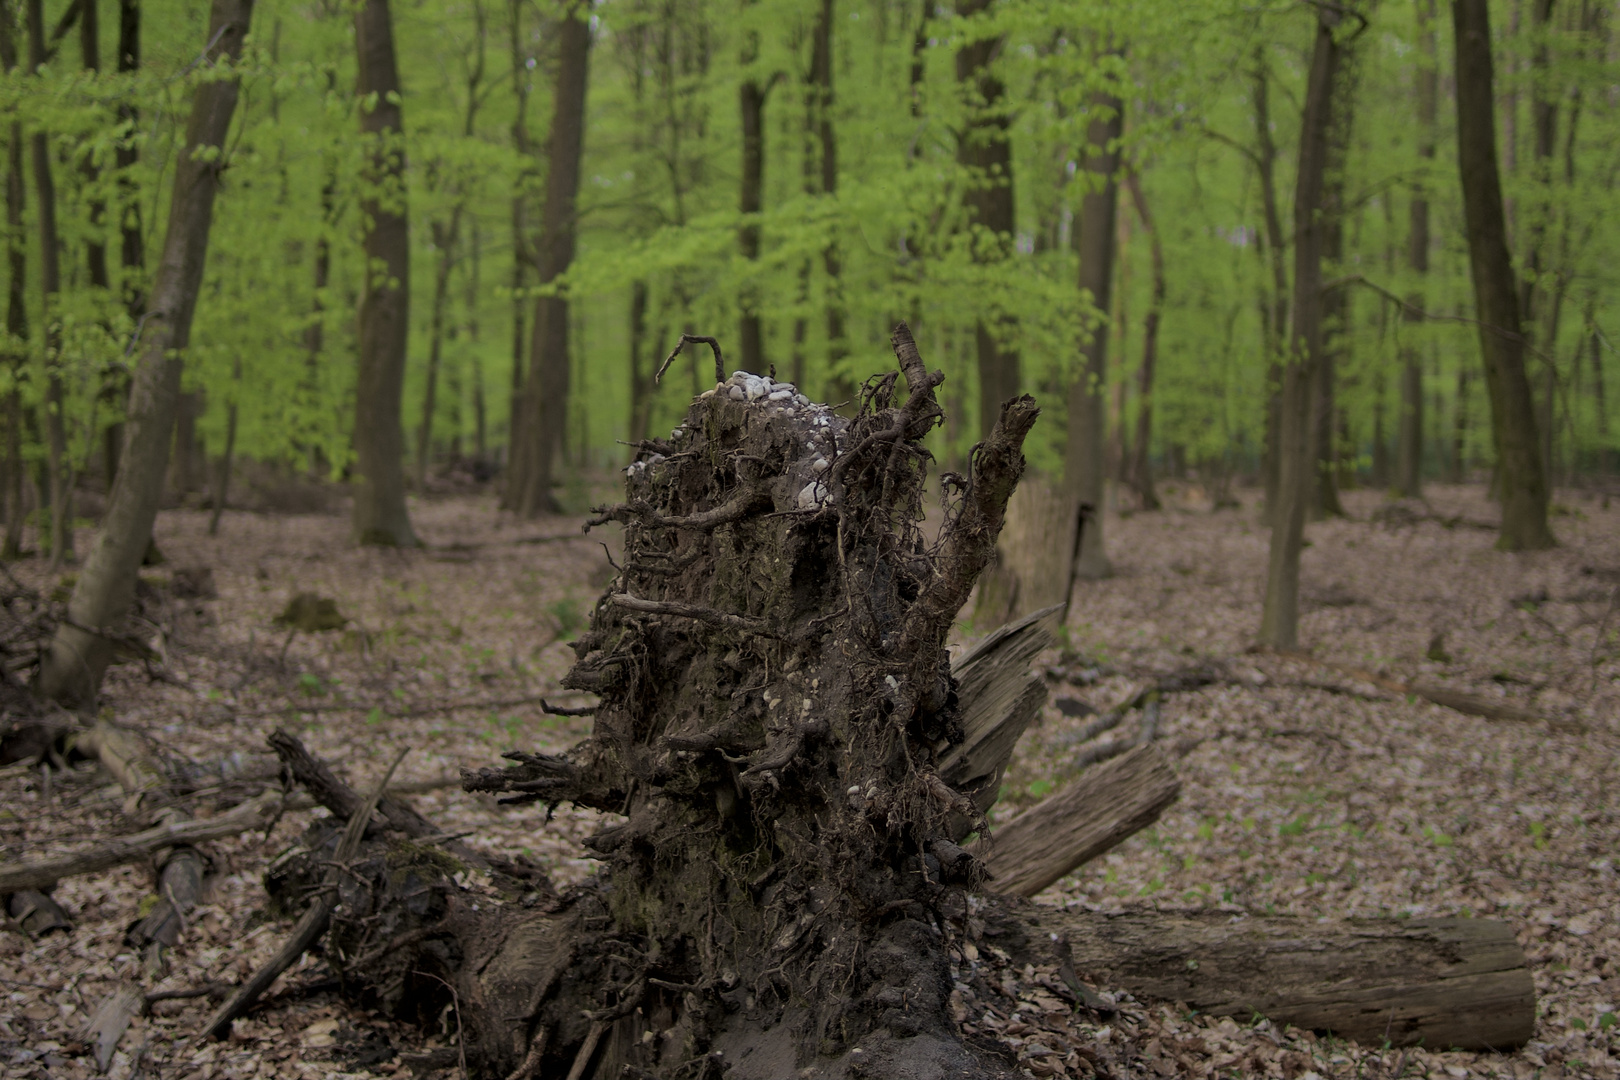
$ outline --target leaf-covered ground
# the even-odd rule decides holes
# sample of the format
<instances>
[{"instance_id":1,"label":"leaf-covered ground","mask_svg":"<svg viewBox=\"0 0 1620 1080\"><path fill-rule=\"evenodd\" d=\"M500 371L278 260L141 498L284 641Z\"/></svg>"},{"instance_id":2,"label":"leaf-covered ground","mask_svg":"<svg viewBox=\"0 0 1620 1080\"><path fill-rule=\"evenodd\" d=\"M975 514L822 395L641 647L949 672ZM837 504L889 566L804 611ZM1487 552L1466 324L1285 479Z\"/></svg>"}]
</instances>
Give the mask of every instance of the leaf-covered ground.
<instances>
[{"instance_id":1,"label":"leaf-covered ground","mask_svg":"<svg viewBox=\"0 0 1620 1080\"><path fill-rule=\"evenodd\" d=\"M1359 1077L1616 1076L1620 898L1613 863L1619 835L1612 796L1620 723L1620 510L1571 494L1555 522L1563 547L1534 555L1497 554L1480 491L1460 488L1431 491L1429 505L1388 512L1373 494L1351 493L1351 519L1311 526L1302 635L1315 661L1252 653L1267 540L1251 509L1210 513L1188 492L1171 492L1168 511L1108 521L1116 576L1080 587L1067 649L1047 655L1053 699L1018 751L998 812L1008 814L1066 780L1086 708L1106 709L1147 679L1198 664L1220 675L1213 685L1164 699L1158 736L1175 750L1184 794L1158 825L1047 892L1042 901L1075 905L1205 906L1317 916L1468 914L1504 919L1516 928L1534 969L1541 1012L1531 1046L1507 1055L1384 1050L1128 1000L1109 1021L1068 1010L1052 971L1012 968L991 948L963 948L955 1009L969 1034L994 1041L1030 1075ZM114 669L105 707L177 760L227 764L222 782L186 805L198 817L229 803L270 763L263 736L288 724L361 787L375 781L400 747L412 748L395 779L431 781L515 746L561 748L584 733L590 721L542 716L537 698L579 703L556 687L572 656L565 646L610 572L604 551L568 517L519 526L498 517L489 499L467 495L413 508L427 551L353 550L343 517L227 515L219 538L206 536L206 514L175 510L160 518L158 583L185 567L211 567L218 599L167 599L166 678L152 680L139 664ZM77 926L34 942L0 931L0 1075L74 1077L95 1071L79 1040L87 1017L123 982L150 992L238 982L273 952L288 926L265 917L261 872L309 818L297 812L262 834L212 844L212 887L163 973L152 977L122 938L152 896L149 872L137 867L62 882L56 892ZM161 1002L124 1037L110 1075L184 1078L409 1074L399 1055L454 1038L453 1011L428 1035L345 1006L325 985L325 964L306 956L227 1042L198 1047L190 1038L212 1005L205 999ZM79 845L95 833L127 830L121 791L89 766L64 774L0 772L0 853L9 858ZM444 788L413 798L445 830L491 851L528 853L565 882L591 872L576 840L596 825L584 812L496 809L492 800ZM1494 723L1394 695L1344 670L1352 667L1511 699L1535 710L1546 722ZM292 635L272 622L296 593L335 598L344 629ZM49 589L42 563L23 562L18 575ZM1135 713L1113 735L1134 734Z\"/></svg>"}]
</instances>

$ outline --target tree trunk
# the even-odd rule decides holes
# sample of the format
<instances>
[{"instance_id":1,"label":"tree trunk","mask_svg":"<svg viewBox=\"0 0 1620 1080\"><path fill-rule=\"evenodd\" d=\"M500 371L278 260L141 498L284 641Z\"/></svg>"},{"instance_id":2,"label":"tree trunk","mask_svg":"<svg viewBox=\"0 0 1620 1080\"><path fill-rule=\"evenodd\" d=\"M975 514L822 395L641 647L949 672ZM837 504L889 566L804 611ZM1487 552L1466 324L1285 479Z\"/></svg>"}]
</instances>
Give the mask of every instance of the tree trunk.
<instances>
[{"instance_id":1,"label":"tree trunk","mask_svg":"<svg viewBox=\"0 0 1620 1080\"><path fill-rule=\"evenodd\" d=\"M1463 483L1467 473L1468 399L1470 391L1470 375L1467 364L1459 366L1457 378L1450 466L1452 482Z\"/></svg>"},{"instance_id":2,"label":"tree trunk","mask_svg":"<svg viewBox=\"0 0 1620 1080\"><path fill-rule=\"evenodd\" d=\"M507 506L523 518L558 510L551 491L555 456L564 443L570 387L569 303L565 292L535 298L528 376L524 381L519 426L513 433L513 458ZM548 138L546 192L536 260L539 286L556 288L558 279L571 266L576 242L576 203L583 146L590 38L586 11L572 5L555 30L559 50L551 130Z\"/></svg>"},{"instance_id":3,"label":"tree trunk","mask_svg":"<svg viewBox=\"0 0 1620 1080\"><path fill-rule=\"evenodd\" d=\"M533 260L528 229L528 205L534 170L527 115L531 87L527 53L523 36L523 5L521 0L508 0L508 22L511 75L515 100L515 112L512 127L513 146L521 163L514 185L511 212L512 238L512 326L508 421L507 475L502 498L503 508L512 509L516 503L516 453L520 446L520 426L523 418L522 393L525 334L524 314L527 270Z\"/></svg>"},{"instance_id":4,"label":"tree trunk","mask_svg":"<svg viewBox=\"0 0 1620 1080\"><path fill-rule=\"evenodd\" d=\"M232 393L227 405L227 420L225 441L222 454L218 463L208 530L210 536L217 535L220 521L227 503L229 485L232 469L238 422L238 397L240 390L242 368L240 355L233 358Z\"/></svg>"},{"instance_id":5,"label":"tree trunk","mask_svg":"<svg viewBox=\"0 0 1620 1080\"><path fill-rule=\"evenodd\" d=\"M474 447L475 475L481 480L487 478L488 460L487 406L482 351L479 347L481 333L477 307L482 299L480 274L481 268L481 234L475 218L472 226L470 242L470 263L465 301L468 315L466 327L470 346L470 354L474 424Z\"/></svg>"},{"instance_id":6,"label":"tree trunk","mask_svg":"<svg viewBox=\"0 0 1620 1080\"><path fill-rule=\"evenodd\" d=\"M1437 147L1438 79L1434 0L1416 0L1419 30L1419 60L1416 73L1416 99L1419 140L1418 152L1426 170L1412 186L1408 242L1408 267L1420 280L1428 273L1430 244L1428 182L1428 169L1432 167ZM1394 490L1397 495L1416 498L1422 496L1422 451L1424 443L1422 357L1420 342L1407 339L1401 345L1401 391ZM1403 319L1410 328L1421 326L1426 305L1425 290L1419 285L1409 294Z\"/></svg>"},{"instance_id":7,"label":"tree trunk","mask_svg":"<svg viewBox=\"0 0 1620 1080\"><path fill-rule=\"evenodd\" d=\"M1508 248L1496 151L1491 45L1487 0L1453 0L1452 9L1455 28L1458 152L1471 270L1497 457L1498 488L1502 504L1502 524L1497 547L1511 551L1544 549L1556 544L1547 522L1548 494L1525 363L1525 344L1515 277Z\"/></svg>"},{"instance_id":8,"label":"tree trunk","mask_svg":"<svg viewBox=\"0 0 1620 1080\"><path fill-rule=\"evenodd\" d=\"M98 196L89 199L87 210L86 263L88 282L93 289L104 290L110 287L104 231L106 212L106 202ZM79 0L79 18L81 65L86 72L98 73L101 66L99 50L99 13L98 0ZM99 179L100 171L93 154L85 154L82 168L85 186L93 191Z\"/></svg>"},{"instance_id":9,"label":"tree trunk","mask_svg":"<svg viewBox=\"0 0 1620 1080\"><path fill-rule=\"evenodd\" d=\"M57 307L60 290L60 245L49 133L42 128L31 135L31 150L37 205L36 218L41 250L39 264L43 296L42 315L48 385L43 408L47 440L47 464L50 501L50 559L53 567L72 557L70 481L64 410L65 397L61 374L61 324ZM25 0L30 75L37 75L47 62L42 0Z\"/></svg>"},{"instance_id":10,"label":"tree trunk","mask_svg":"<svg viewBox=\"0 0 1620 1080\"><path fill-rule=\"evenodd\" d=\"M26 194L22 124L15 120L10 124L6 186L6 243L9 273L8 280L6 327L10 342L5 355L12 382L6 397L6 446L5 535L0 559L13 560L21 554L23 536L25 463L22 454L23 401L20 388L27 362L28 323L26 294L27 256L23 214ZM8 73L16 70L18 58L11 10L0 11L0 59Z\"/></svg>"},{"instance_id":11,"label":"tree trunk","mask_svg":"<svg viewBox=\"0 0 1620 1080\"><path fill-rule=\"evenodd\" d=\"M361 179L364 258L367 266L358 322L358 366L354 439L356 455L352 529L355 543L413 548L419 543L410 522L405 497L402 395L409 332L410 258L404 142L399 80L388 0L365 0L355 11L355 33L358 63L357 91L361 101L361 133L365 151Z\"/></svg>"},{"instance_id":12,"label":"tree trunk","mask_svg":"<svg viewBox=\"0 0 1620 1080\"><path fill-rule=\"evenodd\" d=\"M1312 420L1315 465L1311 479L1311 499L1307 513L1311 521L1345 516L1339 492L1340 436L1339 371L1347 365L1349 350L1350 290L1343 285L1327 289L1321 299L1321 351L1314 368L1315 387L1312 393L1316 411ZM1324 235L1322 249L1323 273L1338 276L1344 261L1347 168L1359 71L1351 46L1359 30L1341 31L1337 84L1334 88L1320 215Z\"/></svg>"},{"instance_id":13,"label":"tree trunk","mask_svg":"<svg viewBox=\"0 0 1620 1080\"><path fill-rule=\"evenodd\" d=\"M1068 390L1065 466L1065 486L1078 515L1078 532L1074 574L1081 579L1099 579L1112 573L1103 538L1103 503L1106 474L1104 393L1107 383L1107 352L1112 308L1120 158L1119 141L1123 133L1123 101L1101 90L1091 95L1085 163L1088 184L1077 221L1076 245L1079 256L1079 290L1089 302L1097 319L1081 347L1082 366Z\"/></svg>"},{"instance_id":14,"label":"tree trunk","mask_svg":"<svg viewBox=\"0 0 1620 1080\"><path fill-rule=\"evenodd\" d=\"M186 346L204 268L214 200L220 186L219 158L239 93L236 79L199 82L181 151L175 155L172 201L164 247L142 329L131 392L123 466L109 499L102 526L68 603L69 619L59 624L38 678L41 695L73 705L92 703L113 653L110 640L95 630L114 627L126 614L133 597L137 573L149 544L167 463L182 369L181 354ZM252 0L213 0L203 63L238 60L251 18Z\"/></svg>"},{"instance_id":15,"label":"tree trunk","mask_svg":"<svg viewBox=\"0 0 1620 1080\"><path fill-rule=\"evenodd\" d=\"M114 148L120 221L120 290L126 311L132 323L138 325L145 310L144 251L139 185L133 174L140 156L134 139L139 120L138 110L127 101L121 101L117 109L119 123L126 126ZM127 370L120 364L104 383L104 392L117 419L103 430L103 457L106 488L110 492L116 480L125 434L123 415L128 403L130 380ZM140 59L140 0L119 0L119 33L117 70L121 75L138 72Z\"/></svg>"},{"instance_id":16,"label":"tree trunk","mask_svg":"<svg viewBox=\"0 0 1620 1080\"><path fill-rule=\"evenodd\" d=\"M837 195L838 184L838 163L836 133L833 116L833 59L835 7L834 0L822 0L813 32L810 96L814 106L812 112L819 153L820 193L829 199ZM841 254L837 240L832 240L823 250L823 268L826 278L825 322L827 337L827 368L834 386L848 391L842 396L852 396L853 388L848 374L841 371L843 362L849 353L846 328L846 313L843 294Z\"/></svg>"},{"instance_id":17,"label":"tree trunk","mask_svg":"<svg viewBox=\"0 0 1620 1080\"><path fill-rule=\"evenodd\" d=\"M1312 419L1316 378L1323 347L1323 258L1327 237L1324 207L1344 47L1335 31L1343 17L1338 10L1319 9L1302 119L1295 199L1295 250L1291 332L1280 400L1277 504L1271 520L1268 572L1260 635L1261 643L1280 649L1296 649L1298 633L1299 562L1304 524L1317 466Z\"/></svg>"},{"instance_id":18,"label":"tree trunk","mask_svg":"<svg viewBox=\"0 0 1620 1080\"><path fill-rule=\"evenodd\" d=\"M1132 476L1144 510L1157 510L1161 507L1155 491L1151 460L1151 446L1154 385L1158 331L1167 289L1162 241L1151 216L1139 176L1132 171L1127 177L1127 183L1140 218L1149 237L1152 265L1152 293L1144 325L1142 360L1139 374L1137 419Z\"/></svg>"},{"instance_id":19,"label":"tree trunk","mask_svg":"<svg viewBox=\"0 0 1620 1080\"><path fill-rule=\"evenodd\" d=\"M1268 362L1265 440L1262 462L1262 480L1265 498L1263 519L1271 522L1277 502L1278 456L1281 420L1281 395L1287 351L1288 317L1287 238L1284 233L1275 177L1275 165L1278 154L1272 134L1269 106L1269 66L1265 44L1255 48L1251 77L1257 150L1254 159L1260 182L1265 231L1257 252L1270 266L1270 296L1263 305L1263 324Z\"/></svg>"},{"instance_id":20,"label":"tree trunk","mask_svg":"<svg viewBox=\"0 0 1620 1080\"><path fill-rule=\"evenodd\" d=\"M997 263L1011 257L1016 226L1011 147L1004 84L991 67L1005 43L1002 36L972 38L958 50L955 59L956 77L969 106L969 119L958 143L957 162L966 174L964 199L970 227L974 230L973 258L980 263ZM1021 359L1019 353L1005 344L1016 328L1007 316L979 316L975 332L979 386L979 429L984 438L997 422L1001 404L1021 391ZM982 15L989 8L989 0L957 0L957 17L967 19Z\"/></svg>"},{"instance_id":21,"label":"tree trunk","mask_svg":"<svg viewBox=\"0 0 1620 1080\"><path fill-rule=\"evenodd\" d=\"M739 247L743 260L757 264L761 247L761 229L758 218L762 210L765 160L765 137L764 112L770 88L753 79L746 79L739 90L742 137L742 159L739 209L743 222L739 229ZM743 370L763 374L766 370L762 324L759 312L760 297L756 280L757 271L748 271L738 299L740 313L739 330L741 366ZM744 60L745 65L753 63L758 50L756 39Z\"/></svg>"},{"instance_id":22,"label":"tree trunk","mask_svg":"<svg viewBox=\"0 0 1620 1080\"><path fill-rule=\"evenodd\" d=\"M462 206L458 203L452 210L448 225L436 220L431 226L435 248L439 257L436 269L430 326L429 351L421 419L418 430L414 481L418 493L425 490L426 476L431 450L434 412L436 407L437 383L440 369L451 273L454 265L455 250L458 243Z\"/></svg>"},{"instance_id":23,"label":"tree trunk","mask_svg":"<svg viewBox=\"0 0 1620 1080\"><path fill-rule=\"evenodd\" d=\"M648 299L647 281L639 278L632 282L629 315L629 362L630 396L629 441L634 444L647 438L650 430L650 417L652 401L652 369L643 363L646 341L646 319Z\"/></svg>"}]
</instances>

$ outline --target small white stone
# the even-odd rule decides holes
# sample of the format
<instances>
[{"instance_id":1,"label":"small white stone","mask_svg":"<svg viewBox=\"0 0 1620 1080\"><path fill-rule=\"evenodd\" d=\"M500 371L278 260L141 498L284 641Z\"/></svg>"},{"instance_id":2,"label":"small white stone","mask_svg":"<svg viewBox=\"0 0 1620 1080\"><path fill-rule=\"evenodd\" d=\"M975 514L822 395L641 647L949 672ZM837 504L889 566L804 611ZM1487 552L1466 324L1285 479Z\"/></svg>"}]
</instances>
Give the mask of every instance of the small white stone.
<instances>
[{"instance_id":1,"label":"small white stone","mask_svg":"<svg viewBox=\"0 0 1620 1080\"><path fill-rule=\"evenodd\" d=\"M795 399L797 404L802 407L808 406L811 404L810 399L805 395L801 393L797 394Z\"/></svg>"},{"instance_id":2,"label":"small white stone","mask_svg":"<svg viewBox=\"0 0 1620 1080\"><path fill-rule=\"evenodd\" d=\"M885 681L890 688L898 690L899 684L895 677L891 674L885 677Z\"/></svg>"},{"instance_id":3,"label":"small white stone","mask_svg":"<svg viewBox=\"0 0 1620 1080\"><path fill-rule=\"evenodd\" d=\"M675 441L681 439L685 434L684 428L678 427L673 429L670 435L670 440Z\"/></svg>"},{"instance_id":4,"label":"small white stone","mask_svg":"<svg viewBox=\"0 0 1620 1080\"><path fill-rule=\"evenodd\" d=\"M826 471L830 466L829 460L822 458L818 458L811 466L813 472L819 474Z\"/></svg>"},{"instance_id":5,"label":"small white stone","mask_svg":"<svg viewBox=\"0 0 1620 1080\"><path fill-rule=\"evenodd\" d=\"M770 391L768 395L768 400L773 401L786 401L792 399L793 393L789 390L774 389ZM767 386L769 385L767 380Z\"/></svg>"},{"instance_id":6,"label":"small white stone","mask_svg":"<svg viewBox=\"0 0 1620 1080\"><path fill-rule=\"evenodd\" d=\"M801 490L797 498L797 504L800 509L815 509L827 500L827 487L819 481L813 481Z\"/></svg>"},{"instance_id":7,"label":"small white stone","mask_svg":"<svg viewBox=\"0 0 1620 1080\"><path fill-rule=\"evenodd\" d=\"M739 385L734 385L729 388L728 395L732 400L741 401L745 399L746 393L743 387Z\"/></svg>"}]
</instances>

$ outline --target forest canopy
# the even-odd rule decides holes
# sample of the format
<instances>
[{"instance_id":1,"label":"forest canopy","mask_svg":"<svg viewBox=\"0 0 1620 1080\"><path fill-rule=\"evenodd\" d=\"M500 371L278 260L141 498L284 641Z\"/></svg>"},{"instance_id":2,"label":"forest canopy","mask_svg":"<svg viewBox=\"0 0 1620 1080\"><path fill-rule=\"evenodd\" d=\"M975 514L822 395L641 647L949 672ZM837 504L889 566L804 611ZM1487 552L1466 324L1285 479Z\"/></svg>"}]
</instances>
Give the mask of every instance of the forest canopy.
<instances>
[{"instance_id":1,"label":"forest canopy","mask_svg":"<svg viewBox=\"0 0 1620 1080\"><path fill-rule=\"evenodd\" d=\"M944 371L948 426L931 438L939 457L955 464L984 432L986 403L1030 391L1047 411L1027 450L1038 470L1063 468L1066 389L1089 377L1100 392L1110 474L1141 480L1133 461L1222 483L1260 471L1282 344L1274 321L1289 285L1294 178L1318 13L1301 3L814 2L472 1L394 5L403 171L383 195L406 211L410 251L402 417L404 467L416 483L453 464L489 475L528 425L571 466L622 465L627 442L670 428L705 380L703 363L675 369L674 389L655 393L651 373L682 332L717 335L735 364L793 379L819 398L846 400L901 318ZM208 6L191 0L13 0L7 5L4 107L10 122L10 303L4 380L16 448L48 501L47 460L74 476L105 478L113 467L133 349L164 229L192 83L238 77L241 95L219 163L222 180L184 371L174 468L191 487L225 454L341 479L355 464L358 310L365 287L369 144L356 125L380 98L359 93L353 12L343 4L261 3L238 63L200 64ZM1325 451L1341 483L1395 484L1402 440L1422 475L1460 477L1495 460L1457 168L1451 19L1430 0L1357 6L1333 31L1343 47L1340 239L1325 252L1323 277L1343 299L1326 317L1333 361ZM1527 361L1544 461L1554 482L1614 465L1617 445L1603 386L1614 362L1615 61L1607 4L1513 0L1492 12L1497 120L1508 236L1526 303ZM580 40L588 52L570 258L557 261L553 196L561 71ZM1083 203L1106 187L1112 201L1110 297L1080 286ZM550 363L544 411L524 405L534 361L536 297L551 297L564 353ZM54 210L54 258L44 259L42 209ZM50 168L54 208L40 195L37 148ZM1413 250L1416 202L1426 208L1422 258ZM1092 336L1105 341L1101 366L1086 364Z\"/></svg>"}]
</instances>

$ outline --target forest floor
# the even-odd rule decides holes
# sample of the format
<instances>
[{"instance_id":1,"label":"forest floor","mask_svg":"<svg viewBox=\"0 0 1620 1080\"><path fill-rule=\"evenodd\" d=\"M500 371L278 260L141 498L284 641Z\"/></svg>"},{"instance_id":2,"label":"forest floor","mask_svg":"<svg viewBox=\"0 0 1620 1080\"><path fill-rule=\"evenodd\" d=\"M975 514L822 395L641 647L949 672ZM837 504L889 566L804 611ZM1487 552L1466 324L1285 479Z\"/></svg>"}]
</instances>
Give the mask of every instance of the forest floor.
<instances>
[{"instance_id":1,"label":"forest floor","mask_svg":"<svg viewBox=\"0 0 1620 1080\"><path fill-rule=\"evenodd\" d=\"M1347 518L1310 527L1301 636L1317 661L1254 654L1267 541L1252 508L1212 512L1189 490L1170 487L1165 511L1107 520L1115 576L1079 588L1066 649L1047 654L1054 694L1008 770L1002 815L1063 783L1086 708L1105 709L1146 679L1195 664L1216 665L1220 682L1164 700L1158 735L1174 749L1184 793L1157 825L1045 892L1040 901L1100 909L1212 907L1319 917L1476 914L1513 925L1534 969L1539 1013L1533 1042L1510 1054L1388 1050L1122 998L1110 1021L1069 1010L1041 989L1042 971L988 970L1004 995L987 1002L959 992L955 1009L966 1031L996 1040L1033 1076L1089 1076L1094 1060L1118 1077L1620 1077L1620 884L1616 880L1620 720L1620 511L1577 493L1560 493L1556 551L1512 556L1493 551L1492 509L1477 488L1434 488L1428 520L1374 519L1381 497L1350 492ZM508 747L561 749L588 732L589 720L542 716L538 698L578 705L557 683L573 658L566 646L611 573L603 549L568 516L520 526L498 516L487 496L425 500L412 508L426 550L354 550L343 516L227 514L218 537L207 537L205 512L165 511L156 534L168 561L152 578L192 565L212 568L218 599L169 601L173 628L162 680L133 665L113 669L104 706L175 760L229 763L241 773L270 766L264 736L285 724L364 789L408 746L396 780L427 781L495 761ZM270 832L211 844L212 884L163 973L147 973L122 936L152 894L150 872L137 866L61 882L55 893L77 925L33 942L0 930L0 1077L80 1077L95 1069L78 1044L86 1019L122 982L157 991L241 981L276 949L288 926L266 917L262 872L309 818L291 813ZM169 1000L134 1022L110 1068L114 1080L407 1075L398 1055L454 1036L453 1014L429 1034L344 1004L319 957L306 956L224 1044L190 1042L212 1003ZM121 792L90 766L52 777L0 769L0 857L61 850L96 834L125 830ZM598 825L594 813L512 808L448 787L412 798L442 828L489 852L526 853L567 883L591 872L577 840ZM1318 660L1520 701L1552 722L1488 722L1387 693ZM272 621L297 592L333 597L349 624L339 631L290 635ZM50 590L42 560L17 564L23 580ZM990 970L1003 961L990 950L969 962Z\"/></svg>"}]
</instances>

